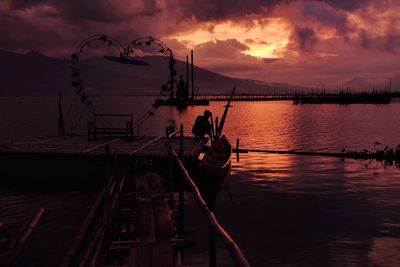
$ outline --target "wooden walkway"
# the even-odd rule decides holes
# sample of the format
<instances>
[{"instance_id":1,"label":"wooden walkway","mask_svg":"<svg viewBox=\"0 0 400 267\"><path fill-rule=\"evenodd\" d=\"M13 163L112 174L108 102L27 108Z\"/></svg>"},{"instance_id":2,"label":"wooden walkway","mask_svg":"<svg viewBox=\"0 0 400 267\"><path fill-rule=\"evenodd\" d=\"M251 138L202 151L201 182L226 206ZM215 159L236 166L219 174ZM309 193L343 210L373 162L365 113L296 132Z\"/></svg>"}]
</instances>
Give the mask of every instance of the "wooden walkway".
<instances>
[{"instance_id":1,"label":"wooden walkway","mask_svg":"<svg viewBox=\"0 0 400 267\"><path fill-rule=\"evenodd\" d=\"M93 164L100 159L104 178L101 183L104 184L75 237L60 263L62 267L77 266L130 267L183 267L181 254L185 244L184 235L184 189L185 183L189 184L210 225L210 230L219 236L231 254L237 266L244 267L250 266L238 246L218 222L214 214L208 207L176 151L180 151L180 157L194 160L203 149L207 140L197 140L182 135L183 126L180 130L166 136L152 137L142 137L130 142L125 139L115 139L111 138L88 141L86 136L47 137L30 142L0 145L0 159L15 158L20 162L19 156L29 161L35 158L42 160L44 154L46 165L56 165L50 159L57 157L65 165L74 160L82 161L83 157L94 157ZM210 262L215 261L215 243L210 249ZM157 158L166 164L157 164L152 160ZM210 234L210 244L212 239L215 234ZM182 134L173 138L176 133Z\"/></svg>"},{"instance_id":2,"label":"wooden walkway","mask_svg":"<svg viewBox=\"0 0 400 267\"><path fill-rule=\"evenodd\" d=\"M83 223L81 229L73 241L60 266L64 267L73 266L133 267L170 267L177 266L179 255L174 247L177 242L176 230L169 199L170 194L166 188L162 186L163 175L153 172L148 172L136 174L124 168L113 173L108 183L100 193L86 219Z\"/></svg>"},{"instance_id":3,"label":"wooden walkway","mask_svg":"<svg viewBox=\"0 0 400 267\"><path fill-rule=\"evenodd\" d=\"M65 167L76 161L95 166L94 162L99 159L101 163L101 173L95 173L106 177L104 188L100 191L80 229L60 265L64 267L73 266L160 266L170 267L176 266L180 259L180 254L175 246L181 246L175 227L171 198L171 188L167 189L162 186L163 174L159 174L164 170L152 164L151 172L147 164L157 158L161 162L168 162L169 151L165 143L166 136L152 137L137 137L132 141L128 141L124 138L105 138L89 141L86 136L51 136L28 142L5 144L0 144L0 158L10 162L19 161L34 162L39 161L45 164L38 167L38 174L34 174L35 182L41 184L36 178L42 176L43 165L48 173L54 174L60 165ZM192 137L169 137L169 144L178 151L182 148L186 159L195 159L203 149L207 140L196 140ZM68 184L71 179L81 180L87 175L84 171L81 176L76 177L68 175ZM146 173L141 173L141 168L136 169L136 162L144 165ZM92 163L83 159L90 158L95 159ZM65 168L62 173L74 168ZM143 158L152 160L143 162ZM30 172L32 168L24 168ZM5 174L0 177L9 177ZM58 158L57 162L52 160ZM129 161L124 159L134 159Z\"/></svg>"},{"instance_id":4,"label":"wooden walkway","mask_svg":"<svg viewBox=\"0 0 400 267\"><path fill-rule=\"evenodd\" d=\"M76 155L88 155L93 156L104 155L104 148L106 144L110 144L111 150L110 152L118 157L124 157L134 155L140 157L165 158L169 155L165 145L165 136L153 137L146 136L144 137L136 137L132 142L125 139L105 138L92 141L88 141L87 136L51 136L28 142L5 144L0 144L0 154L23 154ZM197 157L205 144L206 140L196 140L192 137L184 137L183 142L183 147L186 158L192 158ZM175 138L170 141L174 149L179 150L180 146L180 142L179 138Z\"/></svg>"},{"instance_id":5,"label":"wooden walkway","mask_svg":"<svg viewBox=\"0 0 400 267\"><path fill-rule=\"evenodd\" d=\"M135 208L130 210L134 211L131 216L127 216L125 207L121 206L119 211L124 211L125 215L123 220L119 220L119 233L109 245L106 254L106 258L103 266L158 267L172 267L176 261L176 254L173 250L173 243L176 238L174 225L172 219L172 213L169 207L168 200L168 194L161 185L161 178L159 174L155 173L147 173L135 176Z\"/></svg>"}]
</instances>

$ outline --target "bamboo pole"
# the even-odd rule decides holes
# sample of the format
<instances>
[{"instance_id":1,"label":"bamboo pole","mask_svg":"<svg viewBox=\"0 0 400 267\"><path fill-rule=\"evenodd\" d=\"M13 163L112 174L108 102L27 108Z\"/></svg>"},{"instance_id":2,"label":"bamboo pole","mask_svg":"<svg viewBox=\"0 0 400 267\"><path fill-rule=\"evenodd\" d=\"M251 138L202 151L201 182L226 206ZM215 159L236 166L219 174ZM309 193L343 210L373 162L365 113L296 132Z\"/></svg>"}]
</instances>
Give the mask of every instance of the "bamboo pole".
<instances>
[{"instance_id":1,"label":"bamboo pole","mask_svg":"<svg viewBox=\"0 0 400 267\"><path fill-rule=\"evenodd\" d=\"M128 154L131 156L147 147L148 146L161 139L162 137L163 139L163 136L159 136L155 138L138 148Z\"/></svg>"},{"instance_id":2,"label":"bamboo pole","mask_svg":"<svg viewBox=\"0 0 400 267\"><path fill-rule=\"evenodd\" d=\"M25 244L27 240L33 231L43 214L45 210L44 208L40 208L39 210L29 223L23 230L23 231L16 242L13 246L9 254L5 259L4 262L0 262L2 266L6 267L13 266L13 263Z\"/></svg>"},{"instance_id":3,"label":"bamboo pole","mask_svg":"<svg viewBox=\"0 0 400 267\"><path fill-rule=\"evenodd\" d=\"M120 139L121 138L116 138L118 139L115 139L111 141L106 142L92 147L81 152L83 154L87 154L94 151L107 146L108 145L112 144L119 141Z\"/></svg>"},{"instance_id":4,"label":"bamboo pole","mask_svg":"<svg viewBox=\"0 0 400 267\"><path fill-rule=\"evenodd\" d=\"M228 233L219 223L213 212L209 208L203 198L199 190L188 173L186 169L183 164L174 150L170 150L177 163L185 179L191 188L194 194L195 198L201 209L201 210L206 217L210 225L215 232L222 241L228 250L234 261L236 266L243 267L247 267L251 266L244 255L240 248Z\"/></svg>"}]
</instances>

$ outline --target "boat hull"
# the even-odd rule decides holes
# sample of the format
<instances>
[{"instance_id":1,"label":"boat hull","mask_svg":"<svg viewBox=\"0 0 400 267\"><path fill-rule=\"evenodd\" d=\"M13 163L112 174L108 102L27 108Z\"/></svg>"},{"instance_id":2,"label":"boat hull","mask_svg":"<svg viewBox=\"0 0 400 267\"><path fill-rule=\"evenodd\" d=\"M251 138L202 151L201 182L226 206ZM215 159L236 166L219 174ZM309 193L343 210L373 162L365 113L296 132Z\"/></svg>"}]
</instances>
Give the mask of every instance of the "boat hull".
<instances>
[{"instance_id":1,"label":"boat hull","mask_svg":"<svg viewBox=\"0 0 400 267\"><path fill-rule=\"evenodd\" d=\"M200 175L200 187L206 192L213 193L217 193L222 190L224 181L226 177L230 174L231 162L231 146L229 142L224 135L219 140L214 143L207 152L199 157L198 168L198 172Z\"/></svg>"}]
</instances>

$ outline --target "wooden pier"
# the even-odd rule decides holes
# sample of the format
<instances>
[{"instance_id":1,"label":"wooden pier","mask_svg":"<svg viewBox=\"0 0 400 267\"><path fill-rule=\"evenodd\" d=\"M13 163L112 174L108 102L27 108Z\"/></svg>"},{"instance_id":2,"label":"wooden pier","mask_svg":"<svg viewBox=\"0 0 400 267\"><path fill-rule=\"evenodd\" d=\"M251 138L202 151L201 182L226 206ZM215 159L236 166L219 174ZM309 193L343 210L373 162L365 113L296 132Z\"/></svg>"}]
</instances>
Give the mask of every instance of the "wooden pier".
<instances>
[{"instance_id":1,"label":"wooden pier","mask_svg":"<svg viewBox=\"0 0 400 267\"><path fill-rule=\"evenodd\" d=\"M11 177L19 185L26 180L18 180L28 173L30 182L39 186L49 186L49 181L74 180L74 173L84 166L89 165L98 171L77 175L76 183L80 186L87 175L93 176L88 184L100 183L100 187L87 215L75 237L62 258L58 259L59 266L101 266L105 267L142 266L159 267L186 266L181 255L186 243L184 232L184 189L191 189L204 215L209 222L210 233L210 264L215 267L215 244L211 236L217 235L230 253L237 266L250 266L239 247L218 222L214 214L208 207L190 174L190 166L203 150L207 139L197 140L192 137L183 137L183 125L180 130L172 133L166 130L166 136L150 137L136 137L132 140L121 138L105 138L89 141L87 136L64 136L48 137L29 142L0 145L0 158L8 167L17 162L26 168L9 171L0 170L0 176L3 180ZM18 246L15 251L0 258L0 265L7 262L5 266L12 266L14 259L18 259ZM34 226L41 223L38 218L29 230L35 231ZM41 176L50 176L50 180L42 181ZM11 175L20 172L15 178Z\"/></svg>"},{"instance_id":2,"label":"wooden pier","mask_svg":"<svg viewBox=\"0 0 400 267\"><path fill-rule=\"evenodd\" d=\"M386 104L390 103L393 98L400 98L400 92L377 91L365 92L358 92L342 91L330 92L323 90L315 90L317 91L303 92L280 93L258 94L248 94L244 93L240 94L235 94L232 99L232 101L292 101L296 104L322 104L326 103L331 104ZM209 95L197 96L195 99L207 101L228 101L231 96L227 94L222 94L218 95Z\"/></svg>"},{"instance_id":3,"label":"wooden pier","mask_svg":"<svg viewBox=\"0 0 400 267\"><path fill-rule=\"evenodd\" d=\"M160 106L175 106L179 107L194 106L208 106L209 104L209 100L205 99L196 99L198 98L194 99L182 100L181 101L174 99L156 99L155 101L155 105Z\"/></svg>"},{"instance_id":4,"label":"wooden pier","mask_svg":"<svg viewBox=\"0 0 400 267\"><path fill-rule=\"evenodd\" d=\"M123 138L105 138L89 141L87 136L49 136L31 141L6 144L0 144L0 156L7 156L11 155L28 156L42 155L55 156L82 156L95 157L104 156L104 147L109 144L113 154L119 158L127 158L131 156L154 158L167 158L168 152L165 146L165 136L151 137L150 136L136 137L132 142ZM205 144L205 140L196 140L192 137L183 137L183 148L185 152L185 157L192 158L197 157ZM174 149L180 150L180 141L177 137L176 139L171 139L171 143Z\"/></svg>"}]
</instances>

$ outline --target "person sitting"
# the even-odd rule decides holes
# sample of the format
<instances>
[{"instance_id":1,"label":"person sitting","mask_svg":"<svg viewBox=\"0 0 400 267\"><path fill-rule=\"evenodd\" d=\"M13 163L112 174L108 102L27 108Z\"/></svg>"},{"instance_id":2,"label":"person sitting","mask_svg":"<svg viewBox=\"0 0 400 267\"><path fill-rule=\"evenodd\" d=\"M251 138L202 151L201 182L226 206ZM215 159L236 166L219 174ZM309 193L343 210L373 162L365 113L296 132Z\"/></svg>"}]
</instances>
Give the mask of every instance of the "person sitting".
<instances>
[{"instance_id":1,"label":"person sitting","mask_svg":"<svg viewBox=\"0 0 400 267\"><path fill-rule=\"evenodd\" d=\"M212 121L212 114L209 110L205 110L203 116L199 115L196 119L192 129L192 132L198 140L199 139L203 138L207 134L210 138L212 141L213 139L213 130L212 126L210 122L210 118Z\"/></svg>"}]
</instances>

